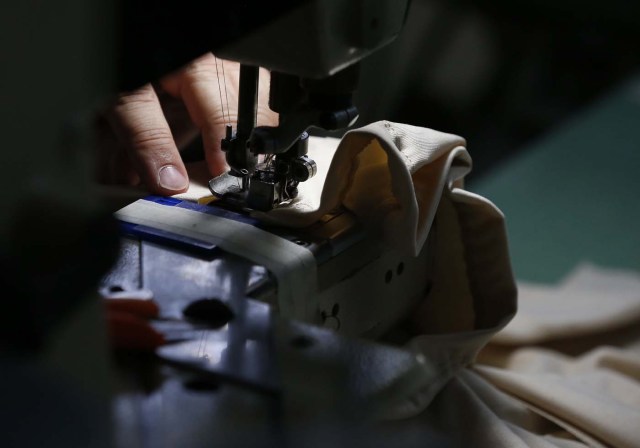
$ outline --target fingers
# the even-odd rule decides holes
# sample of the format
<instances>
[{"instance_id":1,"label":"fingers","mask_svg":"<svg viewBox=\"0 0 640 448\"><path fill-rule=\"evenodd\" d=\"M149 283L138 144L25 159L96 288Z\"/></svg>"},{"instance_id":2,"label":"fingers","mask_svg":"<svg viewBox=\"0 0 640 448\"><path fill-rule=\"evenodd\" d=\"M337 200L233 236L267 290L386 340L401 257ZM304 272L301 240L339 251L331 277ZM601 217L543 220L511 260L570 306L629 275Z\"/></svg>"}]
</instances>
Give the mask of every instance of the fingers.
<instances>
[{"instance_id":1,"label":"fingers","mask_svg":"<svg viewBox=\"0 0 640 448\"><path fill-rule=\"evenodd\" d=\"M169 126L165 118L158 98L151 85L146 85L141 88L125 94L121 94L109 117L115 129L119 144L125 148L140 178L150 191L159 194L170 195L186 191L188 187L188 180L187 173L178 151Z\"/></svg>"},{"instance_id":2,"label":"fingers","mask_svg":"<svg viewBox=\"0 0 640 448\"><path fill-rule=\"evenodd\" d=\"M279 121L278 114L269 108L270 72L265 69L261 69L259 77L258 107L257 116L257 126L277 126Z\"/></svg>"},{"instance_id":3,"label":"fingers","mask_svg":"<svg viewBox=\"0 0 640 448\"><path fill-rule=\"evenodd\" d=\"M205 156L210 173L214 177L228 170L224 154L221 149L221 142L225 132L225 123L228 123L231 114L230 107L234 109L232 119L236 117L235 106L237 104L238 76L236 65L228 62L225 64L224 79L220 60L216 61L215 57L209 53L196 60L176 74L161 81L162 87L171 94L182 98L191 118L202 134Z\"/></svg>"},{"instance_id":4,"label":"fingers","mask_svg":"<svg viewBox=\"0 0 640 448\"><path fill-rule=\"evenodd\" d=\"M228 170L225 155L221 149L221 140L225 137L225 124L236 125L239 84L239 63L217 59L212 54L206 54L185 68L162 79L159 84L166 94L161 104L156 91L150 84L135 91L120 95L107 117L116 137L118 150L107 154L108 158L101 163L101 170L107 172L109 180L136 184L138 177L153 193L169 195L185 191L189 184L186 170L180 156L178 147L185 146L193 136L192 121L202 135L208 169L211 175L216 176ZM261 74L258 104L258 125L277 125L277 114L268 108L269 73L262 69ZM171 119L171 128L167 119Z\"/></svg>"},{"instance_id":5,"label":"fingers","mask_svg":"<svg viewBox=\"0 0 640 448\"><path fill-rule=\"evenodd\" d=\"M216 176L228 170L224 153L221 149L221 141L225 135L225 124L237 125L237 110L239 86L239 73L240 65L234 62L217 59L211 54L206 54L193 62L181 71L162 80L161 85L169 94L182 98L193 121L202 133L205 155L210 174ZM261 74L258 104L258 125L277 125L277 114L268 108L268 73L264 69Z\"/></svg>"},{"instance_id":6,"label":"fingers","mask_svg":"<svg viewBox=\"0 0 640 448\"><path fill-rule=\"evenodd\" d=\"M169 94L162 89L154 86L155 91L158 96L165 117L169 125L176 145L179 151L183 151L184 148L188 147L199 134L200 132L193 122L182 100Z\"/></svg>"}]
</instances>

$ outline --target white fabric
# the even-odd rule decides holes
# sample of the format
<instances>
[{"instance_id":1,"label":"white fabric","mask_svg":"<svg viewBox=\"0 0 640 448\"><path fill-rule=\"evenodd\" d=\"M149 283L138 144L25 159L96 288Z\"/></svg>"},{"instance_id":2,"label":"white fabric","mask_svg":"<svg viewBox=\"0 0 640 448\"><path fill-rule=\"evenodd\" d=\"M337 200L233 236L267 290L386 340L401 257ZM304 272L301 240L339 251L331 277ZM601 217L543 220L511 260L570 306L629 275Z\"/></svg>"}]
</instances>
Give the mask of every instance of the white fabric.
<instances>
[{"instance_id":1,"label":"white fabric","mask_svg":"<svg viewBox=\"0 0 640 448\"><path fill-rule=\"evenodd\" d=\"M394 423L395 428L401 431L410 428L423 425L447 436L450 440L449 446L455 447L518 448L524 447L541 448L559 447L570 448L590 446L598 447L604 446L591 437L564 426L542 415L520 400L498 389L472 369L464 369L454 376L435 398L425 412L411 419Z\"/></svg>"},{"instance_id":2,"label":"white fabric","mask_svg":"<svg viewBox=\"0 0 640 448\"><path fill-rule=\"evenodd\" d=\"M255 213L256 216L266 221L293 227L302 227L312 224L325 214L339 205L343 205L355 213L363 222L380 227L389 243L399 250L408 250L416 255L426 240L439 200L446 185L461 178L471 170L471 159L464 147L465 141L461 137L423 128L382 121L347 132L335 150L335 154L325 178L320 172L311 185L300 185L304 190L297 201L287 207L276 209L268 213ZM311 157L317 157L320 152L316 148ZM318 166L327 166L323 160Z\"/></svg>"}]
</instances>

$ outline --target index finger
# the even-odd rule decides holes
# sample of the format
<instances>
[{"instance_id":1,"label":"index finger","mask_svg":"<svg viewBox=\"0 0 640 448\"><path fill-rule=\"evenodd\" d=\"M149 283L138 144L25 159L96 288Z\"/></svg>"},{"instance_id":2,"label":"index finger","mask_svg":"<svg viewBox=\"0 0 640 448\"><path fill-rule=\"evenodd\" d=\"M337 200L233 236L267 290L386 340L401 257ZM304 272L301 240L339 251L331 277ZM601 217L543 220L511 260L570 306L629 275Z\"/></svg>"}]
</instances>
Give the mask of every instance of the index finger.
<instances>
[{"instance_id":1,"label":"index finger","mask_svg":"<svg viewBox=\"0 0 640 448\"><path fill-rule=\"evenodd\" d=\"M225 136L225 124L237 124L237 109L239 85L239 63L217 59L211 54L207 54L198 59L180 72L167 78L161 82L163 88L170 93L182 98L193 121L202 133L205 155L210 173L214 176L221 174L228 170L224 154L221 149L221 141ZM277 121L277 115L268 109L268 91L263 89L258 101L258 121L265 124L272 124Z\"/></svg>"}]
</instances>

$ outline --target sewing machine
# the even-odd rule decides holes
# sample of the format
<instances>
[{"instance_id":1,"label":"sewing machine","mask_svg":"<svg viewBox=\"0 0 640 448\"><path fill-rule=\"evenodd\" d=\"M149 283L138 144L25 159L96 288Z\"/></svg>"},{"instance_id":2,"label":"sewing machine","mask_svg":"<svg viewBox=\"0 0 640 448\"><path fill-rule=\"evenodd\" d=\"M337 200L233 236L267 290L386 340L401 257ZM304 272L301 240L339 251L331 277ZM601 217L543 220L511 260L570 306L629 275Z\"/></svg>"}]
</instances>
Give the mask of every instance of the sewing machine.
<instances>
[{"instance_id":1,"label":"sewing machine","mask_svg":"<svg viewBox=\"0 0 640 448\"><path fill-rule=\"evenodd\" d=\"M211 250L222 248L265 268L249 287L248 295L270 304L284 316L330 327L350 336L381 337L400 321L422 296L428 284L429 244L417 258L380 245L380 238L344 208L334 210L312 226L304 229L290 229L264 225L248 215L253 210L266 211L287 205L297 197L299 184L312 178L317 171L316 162L309 157L309 128L336 130L348 128L359 116L351 98L357 84L357 61L392 40L401 28L408 4L388 1L352 2L311 1L301 3L254 33L250 32L238 40L215 50L218 56L241 62L237 128L227 127L227 134L222 143L230 171L210 180L209 187L218 200L211 205L200 206L156 200L138 201L117 214L118 218L128 225L127 232L132 235L198 250L209 243ZM271 70L270 108L280 114L277 127L256 126L259 65ZM255 241L251 251L240 241L230 242L229 231ZM196 220L216 221L206 230L193 231ZM332 33L304 33L305 28L321 30L332 28ZM178 229L173 224L179 211L185 220ZM223 238L215 229L230 226ZM152 271L162 269L154 260ZM290 39L290 34L301 35L301 39ZM391 306L386 297L396 297Z\"/></svg>"},{"instance_id":2,"label":"sewing machine","mask_svg":"<svg viewBox=\"0 0 640 448\"><path fill-rule=\"evenodd\" d=\"M309 444L314 438L331 443L368 443L361 426L403 400L401 390L426 384L429 368L425 359L409 352L344 336L376 338L387 334L421 296L428 285L429 243L417 258L382 247L376 237L346 209L334 210L308 229L294 230L265 226L250 217L246 212L284 206L296 197L298 184L315 175L315 162L307 156L310 126L334 131L352 125L358 113L350 98L357 81L357 61L394 38L402 26L408 2L377 0L353 2L291 0L270 5L257 1L231 2L211 16L209 8L189 2L170 14L149 2L123 2L124 42L119 88L131 88L172 70L206 51L241 63L238 127L228 129L223 145L231 171L210 181L210 189L220 199L212 205L197 205L165 198L147 198L131 204L118 214L123 237L116 265L100 281L105 291L151 290L165 317L182 321L185 307L198 299L215 297L230 306L235 317L220 329L198 329L193 338L157 349L157 358L118 355L115 369L116 391L112 404L116 443L123 446L202 445L212 442L261 446ZM271 70L270 107L281 115L279 127L255 127L258 66ZM37 347L50 333L54 319L29 321L36 334L32 345ZM100 237L105 246L90 272L101 272L115 241ZM235 237L255 240L257 248L249 254L234 249ZM52 299L80 293L55 287ZM209 229L228 228L228 241ZM195 235L188 230L197 222L207 228ZM24 294L32 298L41 290L35 289ZM78 299L63 301L71 309ZM55 274L56 284L69 284ZM99 236L107 233L105 226L99 226ZM51 315L64 322L64 313ZM76 337L69 350L79 343Z\"/></svg>"}]
</instances>

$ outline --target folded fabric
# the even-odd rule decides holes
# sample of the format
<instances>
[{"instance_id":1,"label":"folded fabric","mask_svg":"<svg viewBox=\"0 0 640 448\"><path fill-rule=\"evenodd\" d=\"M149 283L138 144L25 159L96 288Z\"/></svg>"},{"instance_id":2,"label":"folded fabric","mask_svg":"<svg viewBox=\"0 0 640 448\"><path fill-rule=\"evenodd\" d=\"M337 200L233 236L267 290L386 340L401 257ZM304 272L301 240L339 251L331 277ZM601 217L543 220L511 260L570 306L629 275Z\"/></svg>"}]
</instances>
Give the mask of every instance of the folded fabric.
<instances>
[{"instance_id":1,"label":"folded fabric","mask_svg":"<svg viewBox=\"0 0 640 448\"><path fill-rule=\"evenodd\" d=\"M411 419L394 422L392 428L401 431L410 431L414 428L426 427L448 438L448 446L456 447L509 448L519 447L540 448L552 448L605 447L598 440L565 423L537 410L520 399L498 389L480 374L472 369L464 369L454 376L443 388L424 412Z\"/></svg>"},{"instance_id":2,"label":"folded fabric","mask_svg":"<svg viewBox=\"0 0 640 448\"><path fill-rule=\"evenodd\" d=\"M343 207L355 214L363 224L381 234L385 244L395 251L413 256L420 253L429 235L433 235L433 260L432 285L427 295L399 329L408 348L422 354L428 362L429 372L425 371L425 383L410 391L404 389L396 407L387 411L386 418L404 418L418 414L424 410L442 387L458 372L473 361L477 353L491 337L511 319L516 309L516 289L510 266L503 215L492 203L461 188L463 178L471 170L471 159L460 137L424 128L382 121L346 133L342 140L311 138L309 155L318 162L319 172L313 179L300 185L298 198L289 204L266 213L254 213L255 217L280 226L303 227L312 224L334 208Z\"/></svg>"},{"instance_id":3,"label":"folded fabric","mask_svg":"<svg viewBox=\"0 0 640 448\"><path fill-rule=\"evenodd\" d=\"M640 434L638 427L640 420L640 354L611 347L601 347L575 359L547 349L535 348L517 350L507 360L503 368L477 366L476 371L500 389L528 403L548 416L553 416L557 422L564 422L565 427L578 429L582 434L586 434L609 445L619 447L640 447Z\"/></svg>"},{"instance_id":4,"label":"folded fabric","mask_svg":"<svg viewBox=\"0 0 640 448\"><path fill-rule=\"evenodd\" d=\"M426 240L439 202L445 187L453 188L471 169L471 159L464 146L466 142L460 137L426 128L381 121L347 132L342 139L311 137L309 154L317 163L318 171L315 177L299 185L299 196L289 204L266 213L254 212L254 216L266 222L289 227L303 227L313 224L329 211L341 205L355 213L363 223L380 226L389 244L398 249L408 249L416 256ZM207 186L208 175L201 164L189 164L188 168L191 180L189 191L173 197L197 202L211 195Z\"/></svg>"},{"instance_id":5,"label":"folded fabric","mask_svg":"<svg viewBox=\"0 0 640 448\"><path fill-rule=\"evenodd\" d=\"M532 344L552 340L572 338L618 328L640 320L640 274L634 272L605 269L585 263L580 265L565 279L558 286L538 285L519 281L519 312L506 328L497 334L492 340L493 344L515 345Z\"/></svg>"},{"instance_id":6,"label":"folded fabric","mask_svg":"<svg viewBox=\"0 0 640 448\"><path fill-rule=\"evenodd\" d=\"M557 285L520 284L520 307L518 315L500 332L494 337L480 355L475 371L487 381L520 403L520 408L529 410L544 419L562 427L577 440L591 446L638 447L640 443L640 326L640 273L602 268L583 262Z\"/></svg>"},{"instance_id":7,"label":"folded fabric","mask_svg":"<svg viewBox=\"0 0 640 448\"><path fill-rule=\"evenodd\" d=\"M441 196L446 186L452 187L455 181L462 179L471 170L471 158L464 147L465 141L460 137L425 128L380 121L346 133L336 149L327 173L319 173L313 184L303 191L298 200L288 206L255 215L266 221L293 227L303 227L312 224L329 211L339 206L344 206L358 216L363 223L379 226L389 244L400 250L406 249L417 255L427 238ZM314 157L320 152L315 150Z\"/></svg>"}]
</instances>

